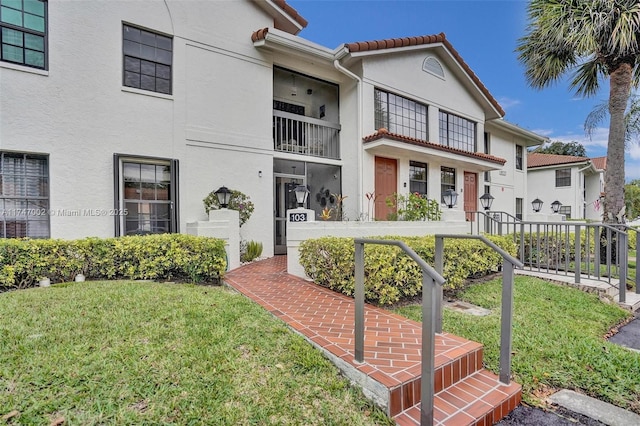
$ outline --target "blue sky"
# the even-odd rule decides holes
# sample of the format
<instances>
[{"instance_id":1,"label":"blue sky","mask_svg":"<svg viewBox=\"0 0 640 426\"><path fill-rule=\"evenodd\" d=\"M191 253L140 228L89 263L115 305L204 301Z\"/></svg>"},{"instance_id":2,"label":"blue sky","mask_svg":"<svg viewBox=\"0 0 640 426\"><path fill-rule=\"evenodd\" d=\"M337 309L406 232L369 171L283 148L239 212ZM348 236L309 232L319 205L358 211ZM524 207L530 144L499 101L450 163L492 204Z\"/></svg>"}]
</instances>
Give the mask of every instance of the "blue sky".
<instances>
[{"instance_id":1,"label":"blue sky","mask_svg":"<svg viewBox=\"0 0 640 426\"><path fill-rule=\"evenodd\" d=\"M288 4L295 8L310 24L298 35L332 49L349 42L443 33L505 110L507 121L555 140L566 142L577 141L586 147L588 157L606 156L608 120L603 122L590 138L586 136L583 128L585 119L594 106L608 99L608 83L604 80L599 94L591 98L580 98L572 92L566 82L561 81L546 89L536 90L529 87L524 76L524 68L518 61L515 51L518 39L524 35L527 23L527 2L522 0L421 0L405 1L383 0L287 0ZM626 154L626 180L640 179L640 145L634 144Z\"/></svg>"}]
</instances>

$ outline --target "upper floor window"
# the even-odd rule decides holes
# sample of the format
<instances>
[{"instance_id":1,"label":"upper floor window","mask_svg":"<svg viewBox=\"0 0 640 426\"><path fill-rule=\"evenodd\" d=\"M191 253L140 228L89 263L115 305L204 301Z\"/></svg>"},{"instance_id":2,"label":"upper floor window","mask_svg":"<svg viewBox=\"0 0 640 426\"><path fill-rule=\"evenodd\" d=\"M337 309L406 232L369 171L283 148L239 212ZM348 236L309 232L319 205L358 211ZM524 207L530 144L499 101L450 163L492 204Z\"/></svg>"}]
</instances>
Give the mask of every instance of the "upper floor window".
<instances>
[{"instance_id":1,"label":"upper floor window","mask_svg":"<svg viewBox=\"0 0 640 426\"><path fill-rule=\"evenodd\" d=\"M427 196L427 165L428 164L414 161L410 161L410 193L418 193Z\"/></svg>"},{"instance_id":2,"label":"upper floor window","mask_svg":"<svg viewBox=\"0 0 640 426\"><path fill-rule=\"evenodd\" d=\"M0 238L20 238L24 237L39 238L50 238L49 205L49 183L48 160L47 156L30 154L7 152L0 152Z\"/></svg>"},{"instance_id":3,"label":"upper floor window","mask_svg":"<svg viewBox=\"0 0 640 426\"><path fill-rule=\"evenodd\" d=\"M570 168L566 168L564 169L560 169L556 170L555 175L556 187L564 187L571 186L571 170Z\"/></svg>"},{"instance_id":4,"label":"upper floor window","mask_svg":"<svg viewBox=\"0 0 640 426\"><path fill-rule=\"evenodd\" d=\"M123 82L124 86L166 94L171 94L172 64L172 39L171 37L123 24L123 51L124 59Z\"/></svg>"},{"instance_id":5,"label":"upper floor window","mask_svg":"<svg viewBox=\"0 0 640 426\"><path fill-rule=\"evenodd\" d=\"M47 2L43 0L0 0L0 38L1 44L0 57L2 61L14 63L34 68L46 69L47 23Z\"/></svg>"},{"instance_id":6,"label":"upper floor window","mask_svg":"<svg viewBox=\"0 0 640 426\"><path fill-rule=\"evenodd\" d=\"M377 89L376 88L374 93L375 101L375 129L386 128L389 132L426 141L428 138L427 113L427 106L406 98Z\"/></svg>"},{"instance_id":7,"label":"upper floor window","mask_svg":"<svg viewBox=\"0 0 640 426\"><path fill-rule=\"evenodd\" d=\"M446 146L470 152L476 152L476 123L455 115L440 110L439 119L439 126L440 134L439 136L440 144Z\"/></svg>"},{"instance_id":8,"label":"upper floor window","mask_svg":"<svg viewBox=\"0 0 640 426\"><path fill-rule=\"evenodd\" d=\"M523 147L520 145L516 145L516 158L515 156L516 164L516 169L519 170L523 170Z\"/></svg>"}]
</instances>

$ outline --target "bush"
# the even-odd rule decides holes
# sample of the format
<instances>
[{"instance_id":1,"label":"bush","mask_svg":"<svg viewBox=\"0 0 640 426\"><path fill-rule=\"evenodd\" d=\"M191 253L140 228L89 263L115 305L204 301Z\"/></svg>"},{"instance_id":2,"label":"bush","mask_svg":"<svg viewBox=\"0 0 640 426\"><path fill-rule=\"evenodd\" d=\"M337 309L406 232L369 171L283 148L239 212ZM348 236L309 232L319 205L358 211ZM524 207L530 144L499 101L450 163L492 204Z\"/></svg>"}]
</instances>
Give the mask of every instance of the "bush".
<instances>
[{"instance_id":1,"label":"bush","mask_svg":"<svg viewBox=\"0 0 640 426\"><path fill-rule=\"evenodd\" d=\"M262 243L254 241L249 241L248 243L243 241L241 244L241 250L240 258L241 262L250 262L257 258L261 256L263 249Z\"/></svg>"},{"instance_id":2,"label":"bush","mask_svg":"<svg viewBox=\"0 0 640 426\"><path fill-rule=\"evenodd\" d=\"M223 240L178 234L158 234L143 236L131 236L104 239L92 238L72 241L49 239L25 240L6 239L0 241L0 284L4 286L23 288L36 286L41 278L48 277L52 283L59 282L72 281L76 275L82 273L86 278L101 279L127 279L186 280L194 282L211 282L220 280L226 268L226 256Z\"/></svg>"},{"instance_id":3,"label":"bush","mask_svg":"<svg viewBox=\"0 0 640 426\"><path fill-rule=\"evenodd\" d=\"M382 304L391 304L418 294L422 288L422 271L414 261L395 246L377 245L365 245L365 300ZM300 245L300 262L308 276L317 284L348 295L353 295L355 286L354 243L352 238L325 237L307 240ZM458 239L446 239L445 244L443 277L447 280L444 288L452 290L463 286L467 278L484 275L498 270L502 262L501 256L483 243L476 240ZM434 265L435 253L435 236L424 237L384 237L403 241L429 264ZM493 236L487 237L513 256L516 252L516 247L511 237L502 237Z\"/></svg>"},{"instance_id":4,"label":"bush","mask_svg":"<svg viewBox=\"0 0 640 426\"><path fill-rule=\"evenodd\" d=\"M416 192L405 195L395 193L385 200L386 205L395 210L395 213L390 213L388 219L394 221L439 221L441 218L441 212L439 203L436 200L428 198L424 195Z\"/></svg>"},{"instance_id":5,"label":"bush","mask_svg":"<svg viewBox=\"0 0 640 426\"><path fill-rule=\"evenodd\" d=\"M240 227L249 220L254 210L254 204L250 201L250 197L241 192L233 189L229 202L228 208L232 210L237 210L239 214ZM211 191L203 201L206 213L209 214L209 210L216 210L221 208L215 191Z\"/></svg>"}]
</instances>

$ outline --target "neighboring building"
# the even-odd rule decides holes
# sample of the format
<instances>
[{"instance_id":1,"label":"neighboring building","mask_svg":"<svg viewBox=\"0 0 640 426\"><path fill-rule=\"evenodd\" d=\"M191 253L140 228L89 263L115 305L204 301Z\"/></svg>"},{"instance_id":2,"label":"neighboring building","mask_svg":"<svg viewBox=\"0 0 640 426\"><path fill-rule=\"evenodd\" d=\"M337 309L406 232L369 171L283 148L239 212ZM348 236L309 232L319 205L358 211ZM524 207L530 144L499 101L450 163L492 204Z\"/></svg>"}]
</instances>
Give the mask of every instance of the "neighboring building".
<instances>
[{"instance_id":1,"label":"neighboring building","mask_svg":"<svg viewBox=\"0 0 640 426\"><path fill-rule=\"evenodd\" d=\"M282 0L247 0L223 2L170 0L66 2L28 1L1 3L0 22L2 29L0 68L0 151L1 160L0 237L24 236L70 238L161 232L184 232L187 223L206 219L202 198L222 185L247 193L255 205L255 213L241 230L243 239L263 242L266 257L286 248L286 209L296 206L292 188L301 183L310 187L309 207L317 212L335 205L338 193L345 198L345 215L350 220L387 218L386 196L414 191L439 200L443 191L454 188L460 195L456 209L479 210L478 196L489 190L496 199L493 207L516 215L527 198L525 147L542 143L547 139L503 121L504 111L442 34L346 44L332 50L296 36L307 22ZM367 193L376 193L375 207L369 204Z\"/></svg>"},{"instance_id":2,"label":"neighboring building","mask_svg":"<svg viewBox=\"0 0 640 426\"><path fill-rule=\"evenodd\" d=\"M528 211L532 212L531 200L538 198L544 202L543 212L550 213L551 203L558 200L561 204L559 213L566 215L567 219L601 220L603 209L601 199L604 189L604 174L606 170L606 157L600 157L592 159L585 157L536 153L528 153L528 178L529 194L531 198L528 203Z\"/></svg>"}]
</instances>

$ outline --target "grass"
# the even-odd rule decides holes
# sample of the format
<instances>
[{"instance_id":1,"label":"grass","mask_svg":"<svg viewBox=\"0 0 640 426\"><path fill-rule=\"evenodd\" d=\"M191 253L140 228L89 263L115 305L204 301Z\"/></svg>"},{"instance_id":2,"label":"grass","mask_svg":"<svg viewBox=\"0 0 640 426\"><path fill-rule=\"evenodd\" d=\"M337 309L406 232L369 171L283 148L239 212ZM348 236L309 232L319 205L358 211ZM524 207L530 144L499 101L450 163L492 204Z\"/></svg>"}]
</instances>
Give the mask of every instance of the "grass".
<instances>
[{"instance_id":1,"label":"grass","mask_svg":"<svg viewBox=\"0 0 640 426\"><path fill-rule=\"evenodd\" d=\"M558 388L573 389L591 396L640 413L640 355L604 340L604 336L610 329L629 317L629 313L614 305L601 302L596 296L574 289L553 284L531 277L519 277L515 279L512 357L512 372L514 380L523 385L523 399L530 404L541 405L544 397L551 391ZM485 365L494 372L498 372L499 360L501 279L473 285L461 293L458 298L491 310L491 314L483 318L449 310L444 311L443 327L445 331L485 344ZM412 305L398 308L397 312L409 318L421 321L420 307Z\"/></svg>"},{"instance_id":2,"label":"grass","mask_svg":"<svg viewBox=\"0 0 640 426\"><path fill-rule=\"evenodd\" d=\"M66 425L105 424L328 425L388 425L389 420L342 377L334 366L300 336L290 331L284 324L244 297L222 288L164 283L114 281L75 283L0 294L0 417L15 410L19 413L7 422L23 424L48 424L63 417Z\"/></svg>"}]
</instances>

